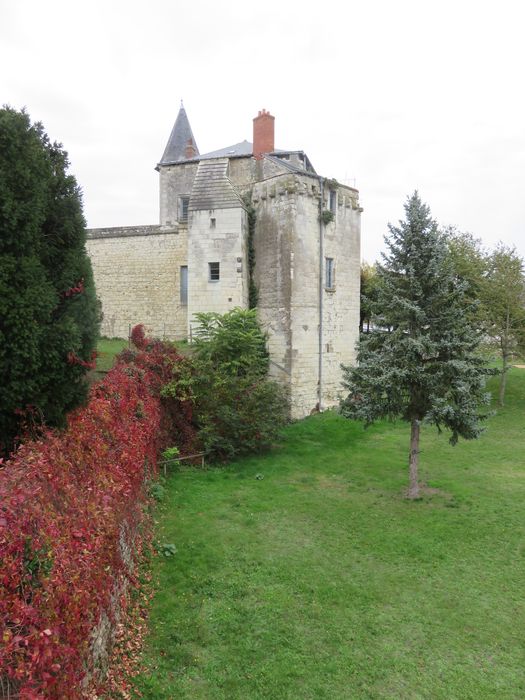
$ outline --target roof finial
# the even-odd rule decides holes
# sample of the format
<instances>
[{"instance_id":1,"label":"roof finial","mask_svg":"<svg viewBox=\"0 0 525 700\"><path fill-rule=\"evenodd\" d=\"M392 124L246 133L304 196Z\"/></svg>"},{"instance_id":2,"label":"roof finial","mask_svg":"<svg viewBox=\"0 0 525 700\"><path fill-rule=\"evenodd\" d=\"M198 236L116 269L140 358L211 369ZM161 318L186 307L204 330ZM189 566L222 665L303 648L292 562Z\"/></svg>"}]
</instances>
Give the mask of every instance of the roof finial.
<instances>
[{"instance_id":1,"label":"roof finial","mask_svg":"<svg viewBox=\"0 0 525 700\"><path fill-rule=\"evenodd\" d=\"M182 108L184 107L183 103L183 99L181 97L181 103L180 107Z\"/></svg>"}]
</instances>

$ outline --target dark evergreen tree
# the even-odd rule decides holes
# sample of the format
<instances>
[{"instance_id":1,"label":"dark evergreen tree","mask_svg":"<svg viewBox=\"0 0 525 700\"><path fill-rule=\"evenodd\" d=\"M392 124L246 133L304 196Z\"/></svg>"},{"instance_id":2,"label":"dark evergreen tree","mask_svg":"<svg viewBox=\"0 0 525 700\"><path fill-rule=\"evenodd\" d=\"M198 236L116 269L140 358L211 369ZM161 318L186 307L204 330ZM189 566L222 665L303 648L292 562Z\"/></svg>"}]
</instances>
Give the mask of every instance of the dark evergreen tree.
<instances>
[{"instance_id":1,"label":"dark evergreen tree","mask_svg":"<svg viewBox=\"0 0 525 700\"><path fill-rule=\"evenodd\" d=\"M383 255L384 264L378 266L379 327L361 339L358 351L358 367L344 367L344 385L349 393L341 406L343 415L370 423L380 418L401 419L411 424L409 467L409 498L417 498L420 494L418 467L420 426L424 422L452 431L450 442L455 444L460 436L467 439L477 438L481 432L480 421L484 416L479 407L490 400L484 389L486 375L491 373L476 351L480 338L471 323L464 300L465 286L455 273L445 242L427 208L416 193L405 204L406 218L396 227L389 225L390 236L385 239L389 252Z\"/></svg>"},{"instance_id":2,"label":"dark evergreen tree","mask_svg":"<svg viewBox=\"0 0 525 700\"><path fill-rule=\"evenodd\" d=\"M369 333L371 324L374 316L380 312L377 307L378 295L378 284L379 284L376 267L362 262L360 274L360 333L364 332Z\"/></svg>"},{"instance_id":3,"label":"dark evergreen tree","mask_svg":"<svg viewBox=\"0 0 525 700\"><path fill-rule=\"evenodd\" d=\"M6 108L0 110L0 383L3 389L0 409L0 451L8 452L13 446L21 424L28 415L52 425L59 425L64 421L65 413L83 400L87 392L85 377L97 339L99 314L90 264L85 249L85 226L79 189L74 178L67 173L68 164L67 155L58 144L51 144L40 123L32 125L26 113Z\"/></svg>"}]
</instances>

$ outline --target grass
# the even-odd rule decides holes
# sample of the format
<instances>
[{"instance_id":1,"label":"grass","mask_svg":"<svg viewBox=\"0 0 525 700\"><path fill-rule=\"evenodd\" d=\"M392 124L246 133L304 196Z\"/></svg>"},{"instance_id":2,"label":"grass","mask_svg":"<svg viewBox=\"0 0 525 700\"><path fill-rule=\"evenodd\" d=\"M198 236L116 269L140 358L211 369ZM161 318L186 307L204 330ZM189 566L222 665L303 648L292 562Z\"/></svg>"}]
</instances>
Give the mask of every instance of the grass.
<instances>
[{"instance_id":1,"label":"grass","mask_svg":"<svg viewBox=\"0 0 525 700\"><path fill-rule=\"evenodd\" d=\"M90 372L90 382L97 381L103 377L113 366L116 355L120 353L123 349L128 347L129 344L127 339L101 337L97 345L98 354L96 364L96 369ZM181 355L188 355L192 353L192 348L186 340L180 340L175 343Z\"/></svg>"},{"instance_id":2,"label":"grass","mask_svg":"<svg viewBox=\"0 0 525 700\"><path fill-rule=\"evenodd\" d=\"M108 372L112 367L115 360L115 356L128 346L128 339L110 338L101 338L97 346L98 353L96 370L99 372Z\"/></svg>"},{"instance_id":3,"label":"grass","mask_svg":"<svg viewBox=\"0 0 525 700\"><path fill-rule=\"evenodd\" d=\"M97 351L96 368L88 373L88 380L91 384L102 379L105 375L112 367L115 361L115 357L123 349L128 346L128 341L124 339L114 338L109 338L101 337L97 344Z\"/></svg>"},{"instance_id":4,"label":"grass","mask_svg":"<svg viewBox=\"0 0 525 700\"><path fill-rule=\"evenodd\" d=\"M408 429L404 424L380 424L368 430L328 413L289 426L283 445L270 455L239 461L223 469L185 469L167 478L165 499L157 511L159 545L176 544L176 556L153 558L154 576L159 585L151 609L150 634L144 654L144 670L134 683L145 699L281 700L362 699L521 699L525 697L525 614L523 596L525 569L525 479L524 452L525 370L510 371L507 407L497 411L480 440L452 446L432 428L424 429L421 460L428 484L437 491L418 502L403 499L407 479Z\"/></svg>"}]
</instances>

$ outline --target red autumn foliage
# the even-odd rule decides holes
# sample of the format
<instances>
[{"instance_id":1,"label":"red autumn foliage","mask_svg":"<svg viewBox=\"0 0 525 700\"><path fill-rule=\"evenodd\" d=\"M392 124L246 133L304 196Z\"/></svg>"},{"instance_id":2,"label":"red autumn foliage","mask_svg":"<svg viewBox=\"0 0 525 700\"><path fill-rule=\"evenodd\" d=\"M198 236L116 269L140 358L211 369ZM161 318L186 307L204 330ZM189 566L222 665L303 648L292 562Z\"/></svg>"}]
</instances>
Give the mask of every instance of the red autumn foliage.
<instances>
[{"instance_id":1,"label":"red autumn foliage","mask_svg":"<svg viewBox=\"0 0 525 700\"><path fill-rule=\"evenodd\" d=\"M83 278L74 286L69 288L63 292L62 291L61 297L68 298L84 292L84 280Z\"/></svg>"},{"instance_id":2,"label":"red autumn foliage","mask_svg":"<svg viewBox=\"0 0 525 700\"><path fill-rule=\"evenodd\" d=\"M96 363L97 352L95 351L92 352L90 361L85 361L78 357L74 352L70 351L67 355L67 360L69 364L75 364L90 369L95 369Z\"/></svg>"},{"instance_id":3,"label":"red autumn foliage","mask_svg":"<svg viewBox=\"0 0 525 700\"><path fill-rule=\"evenodd\" d=\"M130 552L136 551L145 500L145 481L156 473L157 455L167 444L176 444L173 429L190 445L195 434L190 424L191 417L180 401L163 406L158 395L171 366L182 359L172 347L150 342L125 362L123 357L104 380L92 388L88 405L70 414L67 429L60 433L46 431L39 440L22 445L9 461L0 465L0 679L10 679L22 700L50 698L71 700L83 697L82 681L91 663L91 635L102 613L112 614L111 596L120 577L132 578L131 564L123 559L123 541Z\"/></svg>"},{"instance_id":4,"label":"red autumn foliage","mask_svg":"<svg viewBox=\"0 0 525 700\"><path fill-rule=\"evenodd\" d=\"M131 339L137 350L124 349L117 359L118 364L133 362L135 365L151 372L155 378L155 390L159 392L164 385L172 381L175 373L174 368L188 365L189 360L179 353L174 345L146 337L144 326L140 323L131 330ZM162 400L162 412L161 431L162 441L167 445L176 445L182 454L187 454L198 451L200 447L198 442L197 431L193 423L193 402L188 398L179 399L165 396Z\"/></svg>"},{"instance_id":5,"label":"red autumn foliage","mask_svg":"<svg viewBox=\"0 0 525 700\"><path fill-rule=\"evenodd\" d=\"M143 324L137 324L131 331L131 340L134 346L139 350L143 351L152 342L145 335L145 328Z\"/></svg>"}]
</instances>

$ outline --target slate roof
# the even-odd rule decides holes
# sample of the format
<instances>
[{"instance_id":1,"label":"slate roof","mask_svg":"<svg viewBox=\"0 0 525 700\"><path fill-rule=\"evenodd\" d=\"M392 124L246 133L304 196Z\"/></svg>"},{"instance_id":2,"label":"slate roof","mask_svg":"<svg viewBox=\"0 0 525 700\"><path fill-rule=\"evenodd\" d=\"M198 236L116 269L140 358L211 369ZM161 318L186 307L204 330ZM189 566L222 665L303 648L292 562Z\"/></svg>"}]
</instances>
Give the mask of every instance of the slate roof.
<instances>
[{"instance_id":1,"label":"slate roof","mask_svg":"<svg viewBox=\"0 0 525 700\"><path fill-rule=\"evenodd\" d=\"M275 151L272 153L263 155L270 161L280 165L291 172L302 174L308 174L317 176L316 172L308 158L302 151ZM298 166L276 155L276 153L287 155L295 154L299 153L303 154L306 161L306 168Z\"/></svg>"},{"instance_id":2,"label":"slate roof","mask_svg":"<svg viewBox=\"0 0 525 700\"><path fill-rule=\"evenodd\" d=\"M199 153L186 112L182 104L159 165L162 165L187 160L185 156L185 149L190 143L195 149L197 157Z\"/></svg>"},{"instance_id":3,"label":"slate roof","mask_svg":"<svg viewBox=\"0 0 525 700\"><path fill-rule=\"evenodd\" d=\"M189 210L203 210L237 208L244 205L239 195L233 186L227 175L228 165L228 157L213 159L208 158L200 161L194 181L190 197Z\"/></svg>"},{"instance_id":4,"label":"slate roof","mask_svg":"<svg viewBox=\"0 0 525 700\"><path fill-rule=\"evenodd\" d=\"M175 164L185 162L189 163L212 159L222 158L251 157L253 153L253 144L245 140L227 147L203 154L199 153L185 109L182 104L161 160L157 166ZM291 151L276 149L270 154L265 154L270 160L283 166L286 170L296 173L316 174L311 162L303 151ZM300 154L304 157L306 167L302 168L278 156L287 155ZM190 158L185 157L188 144L194 145L195 155Z\"/></svg>"},{"instance_id":5,"label":"slate roof","mask_svg":"<svg viewBox=\"0 0 525 700\"><path fill-rule=\"evenodd\" d=\"M226 157L247 156L251 156L253 152L253 144L245 140L242 142L214 151L199 155L198 159L221 158Z\"/></svg>"}]
</instances>

